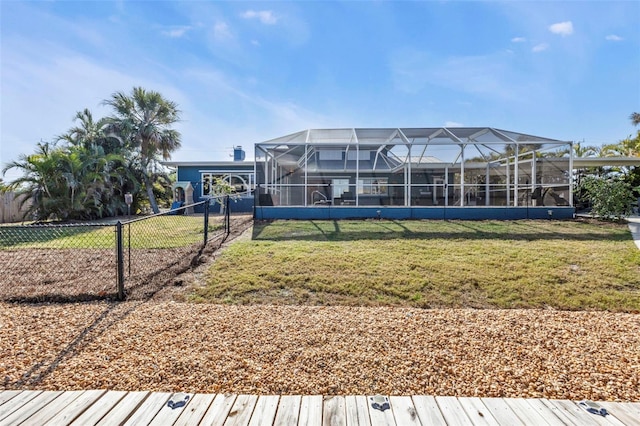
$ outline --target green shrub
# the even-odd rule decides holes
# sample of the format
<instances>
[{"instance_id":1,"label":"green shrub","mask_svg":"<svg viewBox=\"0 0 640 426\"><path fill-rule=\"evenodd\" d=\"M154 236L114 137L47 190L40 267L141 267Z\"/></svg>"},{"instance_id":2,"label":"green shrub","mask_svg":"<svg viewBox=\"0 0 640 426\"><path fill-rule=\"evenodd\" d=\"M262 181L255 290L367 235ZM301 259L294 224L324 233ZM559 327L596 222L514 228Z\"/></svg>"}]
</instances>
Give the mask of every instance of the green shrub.
<instances>
[{"instance_id":1,"label":"green shrub","mask_svg":"<svg viewBox=\"0 0 640 426\"><path fill-rule=\"evenodd\" d=\"M633 188L628 182L615 178L608 178L593 176L587 176L582 179L578 188L579 193L591 202L592 208L592 213L605 219L619 220L624 217L632 213L632 207L638 202L633 192L638 188Z\"/></svg>"}]
</instances>

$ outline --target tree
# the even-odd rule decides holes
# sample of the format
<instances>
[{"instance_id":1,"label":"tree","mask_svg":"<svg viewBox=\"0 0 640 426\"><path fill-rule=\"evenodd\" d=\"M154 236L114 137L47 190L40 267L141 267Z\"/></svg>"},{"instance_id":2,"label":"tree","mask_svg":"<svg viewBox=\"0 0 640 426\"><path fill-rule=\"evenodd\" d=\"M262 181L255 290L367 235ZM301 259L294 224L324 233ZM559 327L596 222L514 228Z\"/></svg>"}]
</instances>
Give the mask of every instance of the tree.
<instances>
[{"instance_id":1,"label":"tree","mask_svg":"<svg viewBox=\"0 0 640 426\"><path fill-rule=\"evenodd\" d=\"M581 197L590 201L592 206L592 213L605 219L612 219L619 220L632 213L632 206L637 202L633 192L638 188L632 188L630 184L622 179L593 176L585 176L580 182L578 189L578 193Z\"/></svg>"},{"instance_id":2,"label":"tree","mask_svg":"<svg viewBox=\"0 0 640 426\"><path fill-rule=\"evenodd\" d=\"M121 91L112 95L111 99L105 100L104 104L111 106L114 110L114 115L107 118L110 131L119 135L136 160L131 163L138 166L153 212L158 214L159 210L153 190L153 175L158 172L160 155L165 160L169 159L172 152L180 147L180 133L170 127L180 120L180 113L176 104L163 98L160 93L153 91L147 91L140 87L134 87L130 97Z\"/></svg>"},{"instance_id":3,"label":"tree","mask_svg":"<svg viewBox=\"0 0 640 426\"><path fill-rule=\"evenodd\" d=\"M101 146L93 144L75 143L69 142L64 144L38 143L36 152L31 155L21 155L17 160L5 165L3 172L13 169L21 171L23 175L6 187L13 190L19 195L23 195L21 208L30 199L29 208L25 209L25 217L29 216L36 220L48 220L91 219L115 215L126 210L123 198L124 184L131 185L131 177L120 155L114 153L106 154Z\"/></svg>"},{"instance_id":4,"label":"tree","mask_svg":"<svg viewBox=\"0 0 640 426\"><path fill-rule=\"evenodd\" d=\"M636 126L640 124L640 113L636 112L633 112L629 117L632 122L633 125Z\"/></svg>"},{"instance_id":5,"label":"tree","mask_svg":"<svg viewBox=\"0 0 640 426\"><path fill-rule=\"evenodd\" d=\"M95 121L90 110L86 108L82 111L77 112L74 119L78 124L70 129L64 135L58 136L57 141L63 141L74 146L82 146L86 148L90 148L101 147L105 154L109 154L114 153L121 154L123 146L121 138L116 134L109 131L109 122L105 117Z\"/></svg>"},{"instance_id":6,"label":"tree","mask_svg":"<svg viewBox=\"0 0 640 426\"><path fill-rule=\"evenodd\" d=\"M615 144L610 144L602 146L602 156L616 156L635 157L640 156L640 130L637 135L633 138L630 136L626 138Z\"/></svg>"},{"instance_id":7,"label":"tree","mask_svg":"<svg viewBox=\"0 0 640 426\"><path fill-rule=\"evenodd\" d=\"M31 203L25 211L25 217L30 216L37 220L45 220L51 218L64 218L68 210L66 206L67 185L61 171L61 166L65 159L59 149L54 148L52 144L47 142L42 142L37 144L36 154L28 155L21 154L18 159L7 164L3 169L3 173L11 169L16 169L22 171L22 176L8 185L9 189L15 191L17 195L27 195L22 200L20 206L21 210L30 198Z\"/></svg>"},{"instance_id":8,"label":"tree","mask_svg":"<svg viewBox=\"0 0 640 426\"><path fill-rule=\"evenodd\" d=\"M93 217L115 216L126 211L124 196L126 192L139 189L139 184L133 173L130 172L125 159L126 153L121 137L109 129L109 121L104 118L95 121L90 110L85 109L76 114L74 118L77 124L64 134L58 137L56 141L65 143L69 152L77 152L82 153L84 165L83 174L80 178L86 191L86 197L84 201L87 209L86 215Z\"/></svg>"},{"instance_id":9,"label":"tree","mask_svg":"<svg viewBox=\"0 0 640 426\"><path fill-rule=\"evenodd\" d=\"M574 158L580 158L591 157L596 156L598 152L598 147L591 145L583 145L579 142L573 144L573 150Z\"/></svg>"}]
</instances>

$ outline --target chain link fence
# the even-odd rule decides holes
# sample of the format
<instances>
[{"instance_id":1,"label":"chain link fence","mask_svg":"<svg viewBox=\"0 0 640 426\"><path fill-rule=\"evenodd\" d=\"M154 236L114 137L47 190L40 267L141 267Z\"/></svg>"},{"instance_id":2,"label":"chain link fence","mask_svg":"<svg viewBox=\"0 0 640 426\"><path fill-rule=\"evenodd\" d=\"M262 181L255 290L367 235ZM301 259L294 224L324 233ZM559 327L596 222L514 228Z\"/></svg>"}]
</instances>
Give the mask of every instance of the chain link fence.
<instances>
[{"instance_id":1,"label":"chain link fence","mask_svg":"<svg viewBox=\"0 0 640 426\"><path fill-rule=\"evenodd\" d=\"M211 241L224 239L230 232L230 213L228 196L222 214L211 214L208 201L182 207L178 209L142 218L124 218L107 222L84 224L40 224L16 226L0 226L0 300L14 302L70 302L109 299L141 298L151 296L178 275L194 265L202 251ZM193 213L194 210L204 210L204 213Z\"/></svg>"}]
</instances>

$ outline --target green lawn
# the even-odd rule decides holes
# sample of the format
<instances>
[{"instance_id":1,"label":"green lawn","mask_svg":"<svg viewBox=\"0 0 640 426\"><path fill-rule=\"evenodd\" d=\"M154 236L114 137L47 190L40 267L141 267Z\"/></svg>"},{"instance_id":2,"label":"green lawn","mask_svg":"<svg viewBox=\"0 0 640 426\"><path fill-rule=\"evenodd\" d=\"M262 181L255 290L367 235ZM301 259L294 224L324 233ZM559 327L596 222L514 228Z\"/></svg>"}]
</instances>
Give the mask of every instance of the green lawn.
<instances>
[{"instance_id":1,"label":"green lawn","mask_svg":"<svg viewBox=\"0 0 640 426\"><path fill-rule=\"evenodd\" d=\"M81 226L41 227L14 227L8 226L0 227L0 249L56 248L75 249L115 248L115 225L101 226L83 225ZM177 215L175 216L157 216L123 225L123 236L126 247L130 236L131 247L135 249L150 249L183 247L203 241L203 216L191 216ZM209 233L219 232L224 226L217 220L210 220L209 225Z\"/></svg>"},{"instance_id":2,"label":"green lawn","mask_svg":"<svg viewBox=\"0 0 640 426\"><path fill-rule=\"evenodd\" d=\"M209 271L207 286L196 290L193 300L240 304L258 304L387 305L429 307L530 308L586 309L639 312L640 308L640 250L634 245L626 224L523 220L515 221L281 221L254 225L252 241L237 241L223 252Z\"/></svg>"}]
</instances>

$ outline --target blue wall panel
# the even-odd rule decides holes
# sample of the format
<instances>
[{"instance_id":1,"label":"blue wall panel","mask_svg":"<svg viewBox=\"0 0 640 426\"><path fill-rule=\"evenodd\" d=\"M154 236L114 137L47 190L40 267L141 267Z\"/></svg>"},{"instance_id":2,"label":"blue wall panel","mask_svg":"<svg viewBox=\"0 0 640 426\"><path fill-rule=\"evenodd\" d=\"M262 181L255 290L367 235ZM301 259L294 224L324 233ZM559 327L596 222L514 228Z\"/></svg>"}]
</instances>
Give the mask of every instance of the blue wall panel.
<instances>
[{"instance_id":1,"label":"blue wall panel","mask_svg":"<svg viewBox=\"0 0 640 426\"><path fill-rule=\"evenodd\" d=\"M403 219L488 220L548 219L569 219L573 217L575 211L573 207L445 207L440 208L436 207L423 208L417 207L294 207L259 207L254 208L254 218L260 220L285 219L311 220L332 219L369 219L376 218L405 220Z\"/></svg>"},{"instance_id":2,"label":"blue wall panel","mask_svg":"<svg viewBox=\"0 0 640 426\"><path fill-rule=\"evenodd\" d=\"M230 209L231 213L237 213L241 212L248 213L253 212L254 200L254 196L244 196L240 198L235 200L230 200ZM210 208L210 212L215 214L220 212L220 205L217 201L212 204ZM204 208L202 208L203 213Z\"/></svg>"},{"instance_id":3,"label":"blue wall panel","mask_svg":"<svg viewBox=\"0 0 640 426\"><path fill-rule=\"evenodd\" d=\"M193 197L195 202L201 201L201 194L202 190L201 185L201 176L199 171L200 167L192 166L181 166L177 168L177 181L189 181L194 189Z\"/></svg>"},{"instance_id":4,"label":"blue wall panel","mask_svg":"<svg viewBox=\"0 0 640 426\"><path fill-rule=\"evenodd\" d=\"M203 200L202 193L201 171L206 170L207 172L216 173L216 167L204 165L198 166L177 166L177 181L189 181L194 189L193 196L195 204ZM254 198L251 194L251 196L244 196L235 202L231 200L231 212L253 212ZM249 164L239 164L233 167L238 173L253 173L253 163ZM227 165L220 167L220 173L227 173L232 168ZM211 212L219 212L220 206L215 202L211 207ZM204 213L204 207L202 206L195 206L195 213Z\"/></svg>"}]
</instances>

